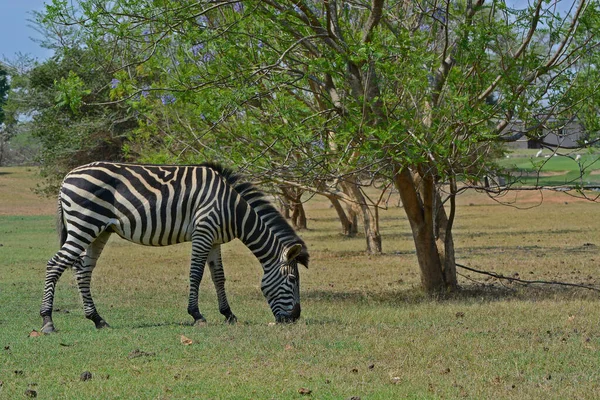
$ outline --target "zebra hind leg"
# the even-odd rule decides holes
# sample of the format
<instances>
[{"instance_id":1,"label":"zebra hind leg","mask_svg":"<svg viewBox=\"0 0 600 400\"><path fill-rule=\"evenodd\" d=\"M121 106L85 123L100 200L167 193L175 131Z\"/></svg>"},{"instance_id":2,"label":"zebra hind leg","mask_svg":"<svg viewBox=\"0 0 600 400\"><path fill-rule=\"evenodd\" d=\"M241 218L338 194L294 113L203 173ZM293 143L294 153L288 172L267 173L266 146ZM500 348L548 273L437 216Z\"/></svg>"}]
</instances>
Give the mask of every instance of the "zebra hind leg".
<instances>
[{"instance_id":1,"label":"zebra hind leg","mask_svg":"<svg viewBox=\"0 0 600 400\"><path fill-rule=\"evenodd\" d=\"M84 313L86 318L94 322L96 328L100 329L105 327L109 327L108 323L98 314L90 292L91 280L93 267L84 265L85 261L78 261L75 266L76 276L78 287L84 306Z\"/></svg>"},{"instance_id":2,"label":"zebra hind leg","mask_svg":"<svg viewBox=\"0 0 600 400\"><path fill-rule=\"evenodd\" d=\"M63 272L69 267L74 265L79 256L74 254L63 246L47 263L43 298L40 311L40 315L43 319L41 331L46 334L48 334L56 331L53 321L52 316L53 307L56 285Z\"/></svg>"},{"instance_id":3,"label":"zebra hind leg","mask_svg":"<svg viewBox=\"0 0 600 400\"><path fill-rule=\"evenodd\" d=\"M194 318L194 325L201 327L206 324L206 320L200 312L198 306L199 292L199 288L204 272L205 265L212 246L212 237L211 232L197 227L192 236L192 251L190 272L189 276L190 282L188 304L188 314Z\"/></svg>"},{"instance_id":4,"label":"zebra hind leg","mask_svg":"<svg viewBox=\"0 0 600 400\"><path fill-rule=\"evenodd\" d=\"M225 322L231 324L235 324L238 320L231 310L227 298L225 290L225 278L221 255L220 248L220 244L212 248L208 257L208 263L212 278L217 294L220 313L225 316Z\"/></svg>"},{"instance_id":5,"label":"zebra hind leg","mask_svg":"<svg viewBox=\"0 0 600 400\"><path fill-rule=\"evenodd\" d=\"M111 233L105 231L100 234L90 245L84 255L74 264L74 270L75 268L78 287L84 306L84 311L86 318L93 321L97 329L109 327L108 323L99 315L96 308L90 291L91 285L92 272L101 253Z\"/></svg>"}]
</instances>

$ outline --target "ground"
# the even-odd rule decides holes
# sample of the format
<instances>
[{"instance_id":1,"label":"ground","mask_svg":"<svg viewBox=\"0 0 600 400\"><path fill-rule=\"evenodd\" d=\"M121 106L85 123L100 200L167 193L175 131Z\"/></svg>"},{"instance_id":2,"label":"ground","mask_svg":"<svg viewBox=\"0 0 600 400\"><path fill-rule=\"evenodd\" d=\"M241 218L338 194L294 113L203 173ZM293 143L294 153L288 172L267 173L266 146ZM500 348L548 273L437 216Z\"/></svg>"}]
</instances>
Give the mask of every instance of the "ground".
<instances>
[{"instance_id":1,"label":"ground","mask_svg":"<svg viewBox=\"0 0 600 400\"><path fill-rule=\"evenodd\" d=\"M300 232L311 252L311 268L301 271L302 318L293 325L272 325L274 319L259 289L260 265L239 241L225 246L223 252L230 303L240 322L233 327L223 323L209 276L201 284L200 307L209 324L202 328L193 327L186 311L190 245L154 248L135 245L112 237L94 274L93 293L99 310L113 328L98 331L84 317L73 274L67 270L56 288L55 319L59 333L38 337L45 262L58 250L54 217L56 199L38 199L30 190L36 183L35 170L0 168L0 398L21 398L36 393L38 398L97 399L136 398L184 399L205 398L225 399L268 398L363 399L474 399L491 398L514 399L594 399L600 391L600 330L599 295L597 291L548 285L520 285L460 270L461 292L430 298L419 289L419 276L410 229L395 196L381 213L384 255L367 256L363 236L348 239L339 235L340 225L327 201L317 198L307 204L309 230ZM597 204L552 192L520 192L500 198L511 206L503 205L481 193L470 192L459 198L455 231L457 261L472 267L529 280L557 280L599 286L600 221Z\"/></svg>"}]
</instances>

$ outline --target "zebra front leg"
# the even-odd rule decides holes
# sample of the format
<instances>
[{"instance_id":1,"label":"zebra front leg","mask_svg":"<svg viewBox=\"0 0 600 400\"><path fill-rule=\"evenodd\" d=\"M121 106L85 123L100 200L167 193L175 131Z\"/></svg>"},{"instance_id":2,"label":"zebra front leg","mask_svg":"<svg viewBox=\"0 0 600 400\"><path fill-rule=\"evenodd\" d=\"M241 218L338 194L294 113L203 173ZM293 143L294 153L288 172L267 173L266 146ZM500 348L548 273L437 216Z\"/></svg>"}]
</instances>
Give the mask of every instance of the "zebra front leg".
<instances>
[{"instance_id":1,"label":"zebra front leg","mask_svg":"<svg viewBox=\"0 0 600 400\"><path fill-rule=\"evenodd\" d=\"M221 255L220 245L215 245L211 250L208 256L208 263L212 278L217 294L220 313L225 316L225 322L232 324L236 323L237 319L230 309L225 290L225 278Z\"/></svg>"},{"instance_id":2,"label":"zebra front leg","mask_svg":"<svg viewBox=\"0 0 600 400\"><path fill-rule=\"evenodd\" d=\"M103 249L108 240L110 233L105 231L100 234L90 245L85 253L74 266L76 273L78 288L80 294L83 302L85 317L93 321L97 329L109 327L108 323L99 315L95 306L91 293L91 284L92 272Z\"/></svg>"},{"instance_id":3,"label":"zebra front leg","mask_svg":"<svg viewBox=\"0 0 600 400\"><path fill-rule=\"evenodd\" d=\"M206 323L206 319L202 315L199 310L198 301L199 286L203 276L205 265L210 249L212 246L212 236L207 232L197 228L192 235L192 252L190 272L190 283L188 303L188 314L194 318L194 325L201 326Z\"/></svg>"}]
</instances>

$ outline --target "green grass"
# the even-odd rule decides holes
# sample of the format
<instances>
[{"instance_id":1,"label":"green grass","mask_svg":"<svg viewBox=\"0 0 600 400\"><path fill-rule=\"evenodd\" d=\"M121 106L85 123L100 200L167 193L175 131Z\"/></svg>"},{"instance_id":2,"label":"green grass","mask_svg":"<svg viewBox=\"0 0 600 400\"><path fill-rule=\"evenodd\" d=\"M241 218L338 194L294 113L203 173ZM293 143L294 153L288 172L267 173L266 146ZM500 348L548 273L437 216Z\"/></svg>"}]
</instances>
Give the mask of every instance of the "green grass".
<instances>
[{"instance_id":1,"label":"green grass","mask_svg":"<svg viewBox=\"0 0 600 400\"><path fill-rule=\"evenodd\" d=\"M539 150L535 149L527 150L521 149L513 152L506 158L499 161L500 165L512 171L511 175L524 185L552 186L569 185L596 185L600 184L600 153L577 154L573 153L568 156L553 156L553 153L545 149L540 157L534 157ZM580 156L579 160L575 160L578 154Z\"/></svg>"},{"instance_id":2,"label":"green grass","mask_svg":"<svg viewBox=\"0 0 600 400\"><path fill-rule=\"evenodd\" d=\"M99 311L113 327L98 331L84 316L73 273L66 271L57 287L54 319L59 333L40 337L29 337L29 332L42 326L38 312L42 296L45 262L56 252L53 215L0 215L0 399L24 398L26 389L36 390L38 398L97 399L203 399L347 399L355 395L365 399L454 399L465 398L540 399L595 399L600 389L600 318L597 293L580 289L503 284L472 273L461 275L462 292L431 299L418 290L419 278L408 222L396 206L380 214L385 254L374 258L363 254L364 238L345 239L338 235L339 225L327 203L317 199L308 204L309 230L302 233L312 253L310 269L302 271L302 316L298 324L269 326L274 319L259 289L260 267L249 251L237 242L223 247L229 300L240 322L234 326L223 324L208 271L201 285L200 309L210 322L203 328L192 327L186 311L189 244L156 249L134 245L115 238L110 241L94 274L93 291ZM455 230L458 263L526 279L560 280L597 285L600 236L597 204L575 200L565 195L549 194L540 206L540 198L528 193L505 199L526 210L503 206L475 193L460 198ZM92 372L92 380L81 381L83 371ZM193 341L192 345L181 344L181 334ZM300 395L299 388L311 389L311 395Z\"/></svg>"}]
</instances>

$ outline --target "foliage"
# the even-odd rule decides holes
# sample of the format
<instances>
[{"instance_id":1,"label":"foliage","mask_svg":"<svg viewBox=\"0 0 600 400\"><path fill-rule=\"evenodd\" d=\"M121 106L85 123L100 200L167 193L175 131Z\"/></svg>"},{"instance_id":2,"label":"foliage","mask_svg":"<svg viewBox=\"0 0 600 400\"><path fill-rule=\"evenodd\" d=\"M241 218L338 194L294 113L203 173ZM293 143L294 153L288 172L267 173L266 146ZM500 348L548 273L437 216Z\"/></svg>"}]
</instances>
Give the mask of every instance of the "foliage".
<instances>
[{"instance_id":1,"label":"foliage","mask_svg":"<svg viewBox=\"0 0 600 400\"><path fill-rule=\"evenodd\" d=\"M442 179L459 174L474 180L490 173L493 147L503 121L519 119L527 125L539 121L540 115L577 115L592 106L590 95L598 92L598 85L589 85L584 93L571 90L581 80L577 72L596 68L590 56L597 57L598 5L588 4L580 13L561 16L538 3L536 8L513 10L500 1L475 3L470 10L464 2L397 4L380 4L381 22L368 29L374 10L353 3L287 2L159 2L149 8L143 1L101 3L81 0L77 9L57 1L48 10L46 19L58 23L79 24L78 34L91 49L110 43L118 51L106 54L115 65L121 64L114 74L119 87L111 93L114 99L125 99L141 109L147 119L130 151L145 159L181 161L214 158L254 171L312 186L319 177L337 178L353 170L390 175L391 171L378 167L383 162L426 167ZM553 53L553 49L564 44L565 50Z\"/></svg>"},{"instance_id":2,"label":"foliage","mask_svg":"<svg viewBox=\"0 0 600 400\"><path fill-rule=\"evenodd\" d=\"M112 104L108 103L110 90L105 82L110 76L105 69L99 65L97 56L92 50L73 48L62 50L54 57L42 63L29 63L21 70L14 68L11 72L12 91L7 106L11 123L10 129L17 131L25 130L41 142L42 148L39 157L42 167L42 175L47 178L46 183L40 188L43 193L55 195L57 186L66 172L76 166L101 159L112 160L122 160L122 146L126 138L126 133L137 126L137 121L131 109L121 104ZM89 102L106 102L101 106L90 106Z\"/></svg>"}]
</instances>

